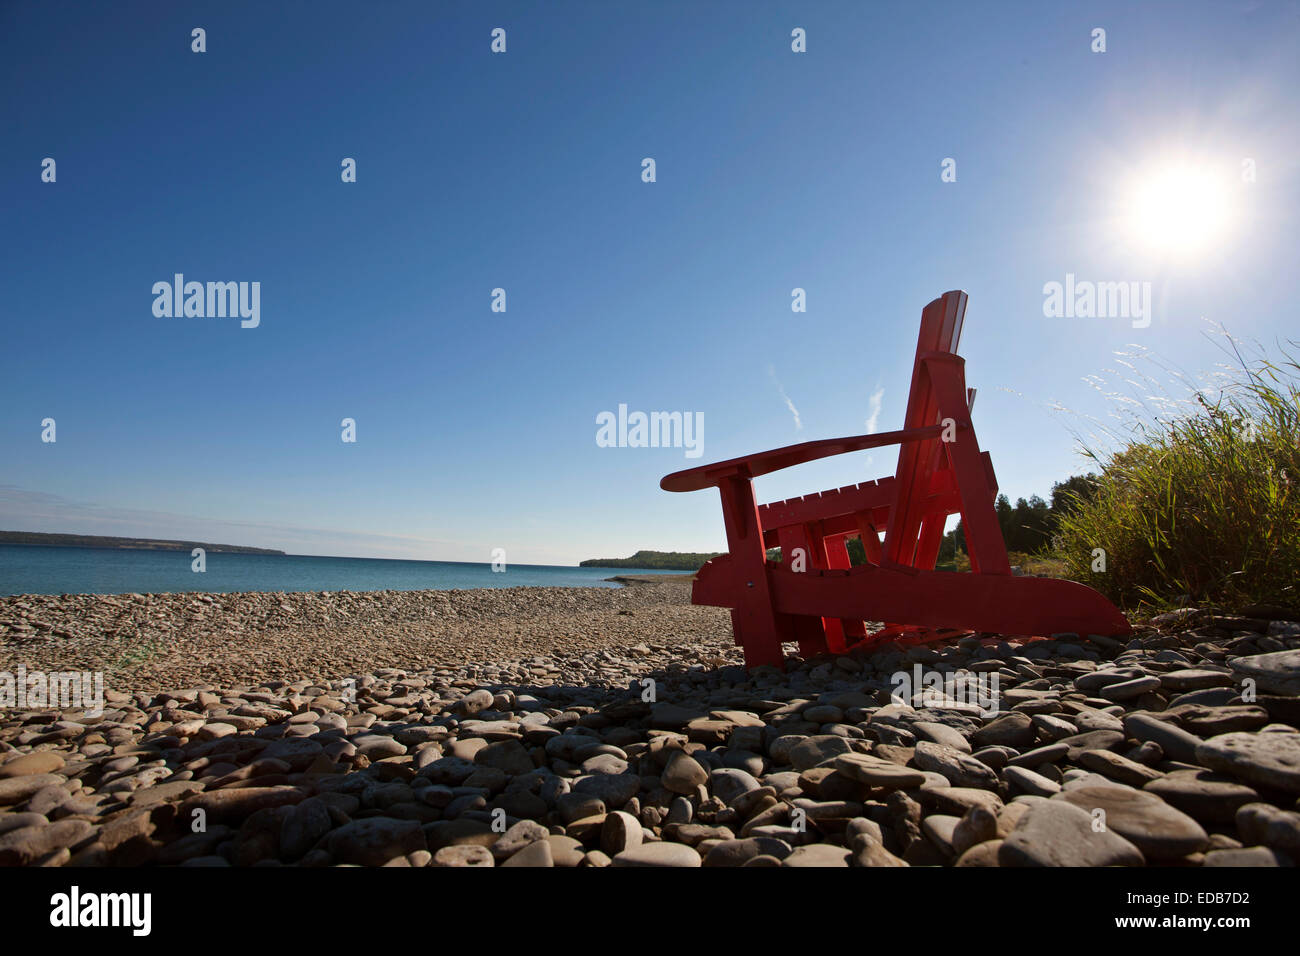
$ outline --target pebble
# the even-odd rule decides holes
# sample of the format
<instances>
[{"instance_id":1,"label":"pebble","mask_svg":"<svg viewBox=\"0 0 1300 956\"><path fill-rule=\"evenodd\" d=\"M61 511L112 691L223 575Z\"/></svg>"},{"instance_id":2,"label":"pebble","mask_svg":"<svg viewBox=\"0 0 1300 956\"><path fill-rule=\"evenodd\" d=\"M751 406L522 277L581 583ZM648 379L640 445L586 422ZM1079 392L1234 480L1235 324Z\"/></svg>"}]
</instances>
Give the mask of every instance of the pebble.
<instances>
[{"instance_id":1,"label":"pebble","mask_svg":"<svg viewBox=\"0 0 1300 956\"><path fill-rule=\"evenodd\" d=\"M495 865L494 857L491 851L486 847L478 845L453 845L438 850L432 857L432 865L438 867L472 867L489 868Z\"/></svg>"},{"instance_id":2,"label":"pebble","mask_svg":"<svg viewBox=\"0 0 1300 956\"><path fill-rule=\"evenodd\" d=\"M1236 810L1235 819L1237 831L1245 841L1285 852L1295 858L1300 860L1300 813L1283 810L1266 803L1249 803Z\"/></svg>"},{"instance_id":3,"label":"pebble","mask_svg":"<svg viewBox=\"0 0 1300 956\"><path fill-rule=\"evenodd\" d=\"M1261 692L1287 697L1300 697L1300 649L1235 658L1228 662L1238 680L1248 678L1254 680L1256 688Z\"/></svg>"},{"instance_id":4,"label":"pebble","mask_svg":"<svg viewBox=\"0 0 1300 956\"><path fill-rule=\"evenodd\" d=\"M1024 814L998 850L999 866L1143 866L1144 858L1136 846L1110 829L1099 832L1093 830L1093 815L1070 803L1039 798Z\"/></svg>"},{"instance_id":5,"label":"pebble","mask_svg":"<svg viewBox=\"0 0 1300 956\"><path fill-rule=\"evenodd\" d=\"M939 773L955 787L967 787L991 789L997 786L997 777L993 770L972 757L951 748L927 741L918 741L915 751L915 761L919 768Z\"/></svg>"},{"instance_id":6,"label":"pebble","mask_svg":"<svg viewBox=\"0 0 1300 956\"><path fill-rule=\"evenodd\" d=\"M682 751L673 751L661 776L661 782L664 788L675 793L689 795L694 794L698 788L708 780L709 775L699 763L688 754Z\"/></svg>"},{"instance_id":7,"label":"pebble","mask_svg":"<svg viewBox=\"0 0 1300 956\"><path fill-rule=\"evenodd\" d=\"M899 790L919 787L927 781L924 772L903 766L887 760L865 754L847 753L835 758L835 767L852 779L868 786L889 790Z\"/></svg>"},{"instance_id":8,"label":"pebble","mask_svg":"<svg viewBox=\"0 0 1300 956\"><path fill-rule=\"evenodd\" d=\"M1177 859L1203 850L1210 840L1204 829L1194 819L1169 805L1153 793L1113 784L1081 787L1062 792L1057 798L1095 815L1098 810L1104 813L1103 822L1107 829L1119 834L1139 849L1145 858L1154 861Z\"/></svg>"},{"instance_id":9,"label":"pebble","mask_svg":"<svg viewBox=\"0 0 1300 956\"><path fill-rule=\"evenodd\" d=\"M1014 791L1036 796L1049 797L1061 791L1061 784L1023 767L1009 766L1002 773L1003 778Z\"/></svg>"},{"instance_id":10,"label":"pebble","mask_svg":"<svg viewBox=\"0 0 1300 956\"><path fill-rule=\"evenodd\" d=\"M57 752L46 750L17 756L0 765L0 780L22 776L54 774L64 766L65 759Z\"/></svg>"},{"instance_id":11,"label":"pebble","mask_svg":"<svg viewBox=\"0 0 1300 956\"><path fill-rule=\"evenodd\" d=\"M1217 774L1207 770L1196 769L1176 771L1159 776L1142 787L1197 820L1206 823L1229 823L1234 821L1240 808L1259 799L1258 793L1252 788L1228 776Z\"/></svg>"},{"instance_id":12,"label":"pebble","mask_svg":"<svg viewBox=\"0 0 1300 956\"><path fill-rule=\"evenodd\" d=\"M1300 733L1254 733L1236 732L1213 737L1197 745L1194 756L1196 762L1207 768L1231 774L1245 781L1294 793L1300 793Z\"/></svg>"},{"instance_id":13,"label":"pebble","mask_svg":"<svg viewBox=\"0 0 1300 956\"><path fill-rule=\"evenodd\" d=\"M659 842L640 845L625 851L612 858L612 867L698 867L702 865L702 859L698 851L693 848L682 844L667 842Z\"/></svg>"}]
</instances>

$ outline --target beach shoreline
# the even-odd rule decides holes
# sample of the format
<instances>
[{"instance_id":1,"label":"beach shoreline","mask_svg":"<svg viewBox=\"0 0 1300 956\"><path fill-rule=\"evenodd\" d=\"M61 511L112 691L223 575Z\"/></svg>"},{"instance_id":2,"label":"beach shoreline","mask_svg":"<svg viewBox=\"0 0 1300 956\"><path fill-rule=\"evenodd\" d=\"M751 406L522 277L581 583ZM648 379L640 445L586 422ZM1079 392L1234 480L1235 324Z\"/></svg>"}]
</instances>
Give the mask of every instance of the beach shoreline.
<instances>
[{"instance_id":1,"label":"beach shoreline","mask_svg":"<svg viewBox=\"0 0 1300 956\"><path fill-rule=\"evenodd\" d=\"M656 642L709 641L723 651L732 649L727 611L690 605L689 576L668 575L618 588L530 587L454 590L122 594L0 596L0 670L103 670L107 686L127 692L171 689L202 684L254 684L266 680L333 680L383 667L423 668L436 665L580 653Z\"/></svg>"},{"instance_id":2,"label":"beach shoreline","mask_svg":"<svg viewBox=\"0 0 1300 956\"><path fill-rule=\"evenodd\" d=\"M1164 615L1123 642L1064 635L1046 640L968 635L928 645L871 647L746 670L725 609L692 606L687 580L658 580L618 589L524 588L463 591L30 597L0 599L0 672L106 667L101 710L47 701L0 709L0 865L467 866L1291 866L1300 855L1300 694L1300 623L1196 611ZM974 706L961 686L989 683L995 707ZM1103 837L1092 826L1097 807L1109 814ZM207 829L189 827L200 810Z\"/></svg>"}]
</instances>

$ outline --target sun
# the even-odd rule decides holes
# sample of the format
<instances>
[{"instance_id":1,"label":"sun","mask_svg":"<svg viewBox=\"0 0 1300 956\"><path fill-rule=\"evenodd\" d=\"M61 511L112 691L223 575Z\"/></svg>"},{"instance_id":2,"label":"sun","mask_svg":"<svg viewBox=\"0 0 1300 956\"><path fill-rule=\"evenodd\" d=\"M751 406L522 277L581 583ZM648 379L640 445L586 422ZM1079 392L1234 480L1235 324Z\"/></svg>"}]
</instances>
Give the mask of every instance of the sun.
<instances>
[{"instance_id":1,"label":"sun","mask_svg":"<svg viewBox=\"0 0 1300 956\"><path fill-rule=\"evenodd\" d=\"M1184 259L1199 256L1224 244L1231 221L1231 194L1228 178L1211 166L1180 162L1159 165L1134 178L1126 201L1129 237L1149 253L1163 257Z\"/></svg>"}]
</instances>

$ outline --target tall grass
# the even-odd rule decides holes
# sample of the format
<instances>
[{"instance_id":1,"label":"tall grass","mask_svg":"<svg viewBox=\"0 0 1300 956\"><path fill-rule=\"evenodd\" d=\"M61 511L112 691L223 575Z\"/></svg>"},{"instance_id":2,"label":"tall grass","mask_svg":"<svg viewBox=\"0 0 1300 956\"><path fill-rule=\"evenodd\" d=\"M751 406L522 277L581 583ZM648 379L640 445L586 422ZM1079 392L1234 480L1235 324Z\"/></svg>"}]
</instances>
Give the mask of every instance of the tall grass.
<instances>
[{"instance_id":1,"label":"tall grass","mask_svg":"<svg viewBox=\"0 0 1300 956\"><path fill-rule=\"evenodd\" d=\"M1190 393L1179 401L1162 388L1140 400L1115 394L1127 420L1122 440L1105 452L1084 441L1084 453L1101 467L1092 501L1076 497L1077 509L1062 520L1057 543L1069 577L1097 588L1122 607L1140 612L1185 604L1236 607L1257 602L1300 606L1300 364L1285 347L1277 361L1243 355L1242 344L1220 330L1231 364L1223 366L1215 389L1192 388L1180 372L1172 377ZM1131 363L1121 363L1135 375L1126 382L1148 392L1154 382ZM1104 553L1104 571L1096 571L1097 549Z\"/></svg>"}]
</instances>

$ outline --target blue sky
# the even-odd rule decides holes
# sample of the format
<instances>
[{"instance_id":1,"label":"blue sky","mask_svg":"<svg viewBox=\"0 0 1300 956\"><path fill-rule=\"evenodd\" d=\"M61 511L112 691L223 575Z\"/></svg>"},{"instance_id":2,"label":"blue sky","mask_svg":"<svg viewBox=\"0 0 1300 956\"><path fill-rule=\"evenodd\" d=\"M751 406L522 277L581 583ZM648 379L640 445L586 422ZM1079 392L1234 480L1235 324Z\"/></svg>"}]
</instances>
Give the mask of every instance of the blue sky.
<instances>
[{"instance_id":1,"label":"blue sky","mask_svg":"<svg viewBox=\"0 0 1300 956\"><path fill-rule=\"evenodd\" d=\"M1073 433L1109 408L1087 377L1115 368L1115 352L1135 344L1194 374L1223 359L1204 331L1207 320L1266 344L1296 334L1292 276L1300 256L1297 3L393 3L62 3L0 2L0 284L5 373L0 378L0 529L199 538L307 553L486 561L497 546L515 563L568 563L640 549L719 550L726 547L715 493L662 493L658 478L682 467L801 441L900 426L921 306L948 288L970 293L964 342L980 440L1013 500L1084 469ZM1129 221L1130 183L1190 161L1220 177L1226 222L1194 256L1153 246ZM1121 318L1045 318L1043 285L1070 274L1093 281L1151 281L1156 305L1148 328ZM194 281L260 281L261 325L243 330L236 318L155 318L151 286L179 272ZM619 407L704 413L703 458L676 449L597 447L596 416ZM763 501L891 474L893 455L877 450L759 479ZM356 158L357 183L340 182L342 158ZM191 28L206 29L207 53L191 53ZM793 28L807 30L807 53L791 52ZM791 312L793 288L806 289L807 313ZM494 27L506 29L506 53L489 50ZM57 443L40 441L44 418L56 419ZM655 158L657 182L642 182L642 158ZM41 182L43 158L56 159L57 181ZM345 417L357 421L357 442L340 441ZM957 181L941 182L941 162L956 159ZM507 312L490 311L496 287L506 289ZM1091 52L1095 27L1106 29L1106 52ZM1256 182L1240 181L1244 158L1255 161Z\"/></svg>"}]
</instances>

